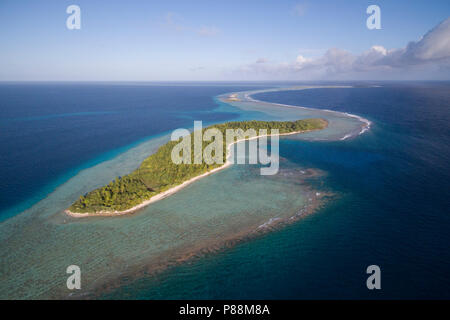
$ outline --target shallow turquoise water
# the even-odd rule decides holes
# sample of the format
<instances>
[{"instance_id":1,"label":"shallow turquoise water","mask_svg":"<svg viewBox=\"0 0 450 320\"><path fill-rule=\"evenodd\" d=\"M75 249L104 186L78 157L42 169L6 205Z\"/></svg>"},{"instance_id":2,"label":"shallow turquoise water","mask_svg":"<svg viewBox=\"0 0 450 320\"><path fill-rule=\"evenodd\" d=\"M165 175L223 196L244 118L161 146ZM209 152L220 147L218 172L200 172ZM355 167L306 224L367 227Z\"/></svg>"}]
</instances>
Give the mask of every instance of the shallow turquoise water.
<instances>
[{"instance_id":1,"label":"shallow turquoise water","mask_svg":"<svg viewBox=\"0 0 450 320\"><path fill-rule=\"evenodd\" d=\"M110 293L115 288L128 284L149 274L179 263L190 257L220 250L252 235L257 234L281 222L288 222L294 217L304 215L319 201L318 190L322 188L320 181L325 173L314 169L314 166L302 166L286 160L281 160L279 173L274 176L260 176L258 166L236 165L195 183L172 196L151 205L132 215L117 217L74 219L67 217L62 211L80 195L136 168L140 162L168 139L165 135L140 144L114 158L82 171L59 187L47 197L28 210L3 222L0 226L1 245L0 252L2 281L0 292L1 298L67 298L71 296L65 285L66 281L65 267L74 264L80 266L82 273L82 289L75 297L95 297L102 292ZM321 132L281 139L281 145L296 138L304 140L337 140L349 133L358 133L362 124L359 120L337 113L304 109L287 108L249 101L234 105L238 107L240 119L296 119L315 116L325 116L330 122L329 128ZM218 111L232 107L220 102ZM320 190L322 195L331 194L332 190ZM317 189L310 187L311 179L317 185Z\"/></svg>"},{"instance_id":2,"label":"shallow turquoise water","mask_svg":"<svg viewBox=\"0 0 450 320\"><path fill-rule=\"evenodd\" d=\"M280 145L280 152L294 166L321 168L325 174L323 178L310 182L315 189L333 191L334 197L323 208L293 224L214 254L174 267L155 277L143 277L108 294L103 298L158 299L407 299L450 299L450 250L449 182L450 141L449 112L450 88L448 83L409 83L383 83L378 88L326 89L268 93L255 96L263 100L350 112L370 118L373 122L371 130L356 138L343 141L314 142L284 139ZM366 267L375 263L381 267L381 291L371 291L366 288Z\"/></svg>"}]
</instances>

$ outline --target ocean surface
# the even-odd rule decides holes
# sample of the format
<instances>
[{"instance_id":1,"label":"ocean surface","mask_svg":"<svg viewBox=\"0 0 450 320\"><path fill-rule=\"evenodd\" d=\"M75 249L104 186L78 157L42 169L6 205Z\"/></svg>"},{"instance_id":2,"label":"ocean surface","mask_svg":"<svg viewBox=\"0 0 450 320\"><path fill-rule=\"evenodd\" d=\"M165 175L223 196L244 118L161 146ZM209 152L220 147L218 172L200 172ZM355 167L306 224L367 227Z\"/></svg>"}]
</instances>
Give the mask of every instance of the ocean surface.
<instances>
[{"instance_id":1,"label":"ocean surface","mask_svg":"<svg viewBox=\"0 0 450 320\"><path fill-rule=\"evenodd\" d=\"M194 120L201 120L206 123L227 121L237 117L233 112L223 113L219 111L210 112L215 107L211 97L229 90L246 90L247 86L170 85L116 84L45 83L39 84L0 83L0 149L4 151L0 155L0 175L5 183L0 184L0 221L24 210L44 197L57 186L81 170L111 158L147 139L166 133L176 128L192 127Z\"/></svg>"},{"instance_id":2,"label":"ocean surface","mask_svg":"<svg viewBox=\"0 0 450 320\"><path fill-rule=\"evenodd\" d=\"M450 299L450 217L448 213L450 194L448 184L450 177L450 83L389 82L372 84L354 83L354 88L323 88L257 93L252 98L263 101L351 113L371 120L370 130L358 135L353 118L339 118L324 110L322 116L331 118L334 126L324 134L280 139L280 173L272 177L260 177L258 168L237 165L202 180L132 216L71 221L60 212L80 194L136 167L149 153L166 140L168 132L179 127L191 128L193 120L203 120L207 123L252 119L295 118L302 110L275 108L267 110L221 103L216 97L226 93L284 86L279 84L113 84L0 84L0 149L0 169L2 180L0 185L1 275L0 297L52 298L59 283L65 284L65 266L79 263L84 281L101 282L101 290L84 292L88 297L142 299L192 299L239 298L256 299L433 298ZM277 219L299 216L294 222L250 238L240 237L237 231L247 234L248 228L264 228ZM382 290L369 291L366 286L366 267L373 264L380 265ZM307 215L309 198L318 194L330 195ZM341 131L352 126L352 136L342 141ZM156 274L148 272L158 267L162 270ZM208 246L194 250L206 242Z\"/></svg>"}]
</instances>

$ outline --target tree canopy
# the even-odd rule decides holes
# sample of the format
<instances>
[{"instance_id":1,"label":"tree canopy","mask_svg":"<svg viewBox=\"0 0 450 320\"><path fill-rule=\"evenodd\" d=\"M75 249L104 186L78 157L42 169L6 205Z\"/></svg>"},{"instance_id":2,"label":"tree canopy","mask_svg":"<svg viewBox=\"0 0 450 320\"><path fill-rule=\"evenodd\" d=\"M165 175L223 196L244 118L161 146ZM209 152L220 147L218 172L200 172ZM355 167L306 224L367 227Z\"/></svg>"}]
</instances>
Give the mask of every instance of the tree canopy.
<instances>
[{"instance_id":1,"label":"tree canopy","mask_svg":"<svg viewBox=\"0 0 450 320\"><path fill-rule=\"evenodd\" d=\"M118 177L105 186L94 190L82 196L69 207L70 212L85 213L124 211L131 208L151 198L156 195L199 175L207 172L222 165L217 163L209 164L203 162L199 164L189 164L185 163L175 164L172 160L171 156L173 148L180 142L171 141L160 147L154 154L146 158L138 168L124 177ZM269 135L271 129L278 129L280 134L295 132L299 132L322 129L327 125L327 121L320 119L305 119L294 121L251 121L229 122L208 127L202 129L202 137L205 130L212 128L217 128L225 138L227 129L241 129L245 132L249 129L259 130L266 129ZM223 146L223 163L226 163L227 154L226 150L227 146L224 141ZM191 133L191 153L194 154L194 133ZM202 151L209 143L203 142Z\"/></svg>"}]
</instances>

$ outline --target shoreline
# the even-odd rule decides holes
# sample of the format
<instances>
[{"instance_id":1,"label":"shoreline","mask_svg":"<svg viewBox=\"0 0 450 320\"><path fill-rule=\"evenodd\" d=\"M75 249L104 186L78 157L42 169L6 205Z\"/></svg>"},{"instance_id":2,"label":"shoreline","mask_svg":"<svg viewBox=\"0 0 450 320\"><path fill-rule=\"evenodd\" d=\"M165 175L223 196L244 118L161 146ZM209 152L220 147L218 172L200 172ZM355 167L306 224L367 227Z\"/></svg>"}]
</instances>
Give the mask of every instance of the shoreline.
<instances>
[{"instance_id":1,"label":"shoreline","mask_svg":"<svg viewBox=\"0 0 450 320\"><path fill-rule=\"evenodd\" d=\"M89 213L90 212L83 213L73 212L68 209L64 210L64 213L74 218L79 218L105 216L119 216L132 213L145 207L155 202L163 199L179 191L188 185L198 180L228 167L233 164L227 157L227 161L222 166L218 167L185 181L178 185L156 195L131 208L121 211L101 211ZM225 103L240 102L245 102L246 99L249 102L255 102L268 103L275 106L291 108L312 109L307 107L284 104L272 102L267 102L255 99L251 96L260 92L271 91L300 90L319 88L323 87L306 87L304 88L280 88L265 90L258 90L255 92L243 92L245 100L241 100L238 96L240 92L234 92L218 96L218 99ZM322 111L341 114L351 118L356 118L362 123L359 131L356 135L360 135L369 130L371 126L371 121L360 116L344 112L326 109L322 109ZM278 134L278 136L291 135L305 133L311 131L322 130L328 127L329 123L326 119L321 119L326 122L326 126L322 129L309 130ZM262 135L248 138L240 139L227 146L228 152L233 144L246 140L256 139L267 136L275 136L273 135ZM340 138L341 141L351 137L355 135L351 133ZM352 86L342 86L346 88L352 88ZM226 95L228 98L223 97ZM329 88L327 86L323 88Z\"/></svg>"},{"instance_id":2,"label":"shoreline","mask_svg":"<svg viewBox=\"0 0 450 320\"><path fill-rule=\"evenodd\" d=\"M360 132L357 134L360 135L367 131L371 128L372 122L369 120L361 116L342 111L333 110L327 109L319 109L326 112L343 114L349 117L358 119L362 123ZM264 101L253 98L253 94L263 93L272 90L270 89L268 90L261 90L261 92L252 92L245 94L245 98L251 102L260 103L267 103L278 106L290 108L315 109L314 108L285 104L273 102ZM272 92L283 91L290 91L288 90L297 91L321 88L355 88L352 86L334 86L330 87L327 86L323 87L313 87L299 88L284 90L285 88L274 89ZM340 139L342 141L348 138L353 136L352 134L348 134ZM238 94L238 92L234 94Z\"/></svg>"},{"instance_id":3,"label":"shoreline","mask_svg":"<svg viewBox=\"0 0 450 320\"><path fill-rule=\"evenodd\" d=\"M300 109L313 109L331 113L340 114L344 115L351 118L355 118L359 120L362 124L360 130L358 134L347 134L338 140L342 140L341 141L354 136L362 134L371 129L372 122L364 117L343 111L332 110L328 109L319 109L310 107L306 107L297 105L292 105L279 103L260 100L254 98L253 95L256 94L268 92L289 91L298 91L314 89L344 88L354 88L354 86L301 86L299 87L295 86L293 87L284 87L268 89L257 90L249 91L233 92L221 95L217 97L220 101L230 104L234 102L250 102L268 104L280 107ZM244 94L243 100L238 98L238 96L240 93ZM225 96L236 98L236 100L230 100L229 98L225 98ZM372 86L375 87L380 87L378 86Z\"/></svg>"},{"instance_id":4,"label":"shoreline","mask_svg":"<svg viewBox=\"0 0 450 320\"><path fill-rule=\"evenodd\" d=\"M24 220L24 225L14 219L14 228L5 235L16 249L16 254L4 257L16 267L5 276L5 284L1 294L6 297L23 297L24 292L28 298L83 299L103 296L105 291L111 292L123 286L123 275L130 282L162 272L171 272L170 268L234 246L239 243L282 228L311 214L331 199L320 197L327 196L321 189L316 189L299 173L302 180L298 190L304 201L293 202L299 199L291 193L287 201L275 196L269 199L277 200L280 204L287 203L285 210L272 214L272 202L266 200L259 206L261 191L255 189L256 209L269 205L260 222L260 212L255 210L247 221L247 211L237 203L235 207L236 217L229 214L233 200L241 198L243 193L228 190L222 197L217 217L204 223L195 218L215 213L210 210L217 207L215 202L200 213L196 207L198 202L196 197L198 189L207 191L210 184L221 185L221 175L205 181L184 192L194 193L195 198L183 194L167 200L167 212L160 211L161 202L143 212L138 211L146 201L139 203L141 207L129 212L118 214L97 211L97 214L81 213L79 217L72 217L64 212L68 196L74 197L94 187L89 180L95 182L110 179L111 171L121 169L124 175L139 165L141 157L147 157L164 141L148 145L139 142L139 152L127 152L125 156L114 157L111 164L102 164L97 168L84 171L62 186L40 205L29 211L31 217L35 216L43 219ZM58 255L65 245L69 247L81 239L90 239L86 244L91 249L88 253L80 246L73 247L71 256L85 266L84 272L88 285L78 294L68 294L58 283ZM27 266L43 259L40 252L47 252L45 263L47 269L57 271L48 273L50 282L31 282L36 278ZM190 179L200 179L223 169L228 159L236 163L236 158L230 155L222 164L174 186L184 189ZM288 107L271 104L261 110L270 119L279 112L282 120L290 120L281 115L289 111ZM269 185L277 187L277 182L290 178L291 174L279 174L268 179ZM245 167L232 167L233 171L224 171L222 175L234 177L234 170L247 171ZM304 138L300 133L290 132L288 136L280 140ZM123 215L123 221L110 221L106 216ZM183 213L192 214L191 225L177 224L190 216ZM217 96L213 100L218 104L234 105ZM334 128L333 119L324 114L329 129ZM92 252L102 259L95 260L98 265L92 265ZM105 266L111 271L106 274L101 272L101 266ZM52 243L58 246L55 250L47 250ZM235 141L224 147L233 150ZM244 116L253 111L242 108ZM148 198L148 205L159 200ZM310 116L305 113L299 112L300 118ZM185 200L189 201L189 206L182 206ZM162 200L171 194L164 195L159 194ZM93 216L91 220L76 220ZM81 189L76 195L74 186ZM298 187L288 182L287 187ZM236 194L231 199L226 193ZM242 119L252 118L252 113ZM323 129L311 134L320 134ZM355 120L355 131L359 128ZM153 141L153 137L143 142ZM312 116L324 119L320 115ZM330 141L339 141L333 137ZM23 250L30 247L35 250ZM311 135L304 130L305 135Z\"/></svg>"},{"instance_id":5,"label":"shoreline","mask_svg":"<svg viewBox=\"0 0 450 320\"><path fill-rule=\"evenodd\" d=\"M213 169L202 174L185 181L182 183L174 187L162 192L139 204L129 209L121 211L103 211L91 213L81 213L73 212L67 209L63 211L68 215L74 218L81 218L101 216L119 216L132 213L149 205L155 202L163 199L171 195L176 193L185 187L196 181L201 179L211 174L215 173L224 169L232 165L234 163L229 160L231 154L228 154L227 161L222 166ZM230 152L231 146L239 142L252 140L262 138L260 137L282 136L298 134L319 130L322 130L328 127L328 121L324 119L321 119L327 123L324 128L320 129L308 130L285 133L273 135L272 134L262 135L247 138L239 139L231 143L227 147L227 151Z\"/></svg>"},{"instance_id":6,"label":"shoreline","mask_svg":"<svg viewBox=\"0 0 450 320\"><path fill-rule=\"evenodd\" d=\"M181 251L177 259L162 264L149 262L141 268L139 267L126 274L127 279L132 281L143 277L152 277L167 271L174 267L179 266L187 262L192 262L202 258L210 254L215 254L234 247L238 244L253 240L275 231L279 230L300 220L316 212L327 200L322 197L318 197L316 192L314 192L316 196L308 201L298 212L291 216L282 218L271 218L260 225L251 225L247 228L233 235L227 237L217 242L213 240L204 246L196 246L187 251ZM94 287L86 293L79 295L74 294L68 297L70 299L88 299L96 297L100 297L121 287L124 283L118 283L116 278L106 281L109 286L98 287Z\"/></svg>"}]
</instances>

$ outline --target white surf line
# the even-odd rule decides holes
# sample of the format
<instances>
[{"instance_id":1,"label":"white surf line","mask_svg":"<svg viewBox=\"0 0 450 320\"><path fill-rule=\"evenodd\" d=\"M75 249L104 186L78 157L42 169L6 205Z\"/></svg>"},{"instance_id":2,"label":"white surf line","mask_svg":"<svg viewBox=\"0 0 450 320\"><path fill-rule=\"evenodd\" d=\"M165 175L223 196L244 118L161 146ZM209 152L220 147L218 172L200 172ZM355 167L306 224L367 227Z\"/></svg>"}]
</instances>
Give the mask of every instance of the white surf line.
<instances>
[{"instance_id":1,"label":"white surf line","mask_svg":"<svg viewBox=\"0 0 450 320\"><path fill-rule=\"evenodd\" d=\"M316 87L297 87L275 88L263 90L259 90L246 92L240 92L244 94L244 98L252 102L259 103L263 103L275 105L284 107L293 108L311 109L321 111L338 114L345 115L349 117L355 118L364 124L358 134L359 136L370 129L372 122L369 120L360 116L354 114L327 109L319 109L292 105L270 102L254 99L252 95L260 93L270 92L287 91L298 91L311 89L342 88L354 88L354 86L318 86ZM339 140L345 140L353 136L353 134L347 134ZM239 92L235 92L230 94L239 94ZM224 95L229 95L228 93ZM244 100L240 102L245 102Z\"/></svg>"},{"instance_id":2,"label":"white surf line","mask_svg":"<svg viewBox=\"0 0 450 320\"><path fill-rule=\"evenodd\" d=\"M209 171L197 176L190 179L178 185L163 192L159 193L147 200L129 209L121 211L101 211L90 213L81 213L73 212L68 209L64 210L65 213L70 216L76 218L81 218L99 216L118 216L131 213L149 205L150 204L163 199L177 192L196 181L209 175L224 169L235 163L230 160L231 156L231 147L236 144L242 141L247 141L257 139L263 137L281 136L299 134L308 132L313 130L301 130L303 131L298 131L286 133L272 134L253 136L252 137L239 139L229 144L227 148L227 159L226 163L219 167L213 169Z\"/></svg>"}]
</instances>

